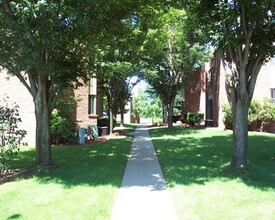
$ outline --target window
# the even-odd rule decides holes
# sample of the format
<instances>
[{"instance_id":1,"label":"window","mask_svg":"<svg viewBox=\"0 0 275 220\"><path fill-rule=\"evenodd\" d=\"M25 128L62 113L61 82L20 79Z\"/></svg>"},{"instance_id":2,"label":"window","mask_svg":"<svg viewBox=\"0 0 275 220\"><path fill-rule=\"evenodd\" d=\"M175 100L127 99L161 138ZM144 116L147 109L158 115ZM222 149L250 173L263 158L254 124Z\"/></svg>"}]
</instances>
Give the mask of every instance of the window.
<instances>
[{"instance_id":1,"label":"window","mask_svg":"<svg viewBox=\"0 0 275 220\"><path fill-rule=\"evenodd\" d=\"M96 98L97 86L97 82L96 78L91 78L90 81L89 89L88 102L88 114L91 115L96 115Z\"/></svg>"},{"instance_id":2,"label":"window","mask_svg":"<svg viewBox=\"0 0 275 220\"><path fill-rule=\"evenodd\" d=\"M273 101L274 105L275 103L275 88L272 88L271 91L271 97Z\"/></svg>"},{"instance_id":3,"label":"window","mask_svg":"<svg viewBox=\"0 0 275 220\"><path fill-rule=\"evenodd\" d=\"M97 79L95 78L91 78L90 81L89 94L92 95L96 95L97 91L96 93L97 89Z\"/></svg>"},{"instance_id":4,"label":"window","mask_svg":"<svg viewBox=\"0 0 275 220\"><path fill-rule=\"evenodd\" d=\"M90 115L94 115L96 114L95 109L95 95L89 95L88 98L88 114Z\"/></svg>"}]
</instances>

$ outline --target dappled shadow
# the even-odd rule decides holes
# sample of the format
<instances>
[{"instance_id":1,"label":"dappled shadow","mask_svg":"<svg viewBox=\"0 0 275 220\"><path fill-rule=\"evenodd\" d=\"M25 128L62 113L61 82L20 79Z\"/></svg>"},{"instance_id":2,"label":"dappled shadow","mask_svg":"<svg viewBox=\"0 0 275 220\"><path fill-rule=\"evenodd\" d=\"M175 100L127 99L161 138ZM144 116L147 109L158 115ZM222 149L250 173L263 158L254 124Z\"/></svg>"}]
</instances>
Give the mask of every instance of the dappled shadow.
<instances>
[{"instance_id":1,"label":"dappled shadow","mask_svg":"<svg viewBox=\"0 0 275 220\"><path fill-rule=\"evenodd\" d=\"M53 147L53 158L54 162L58 167L58 169L50 171L43 171L37 172L26 178L36 177L37 181L42 184L51 183L57 183L63 185L66 187L70 187L78 185L87 185L96 186L105 185L120 186L121 181L126 164L132 141L131 137L123 139L111 139L106 142L88 145ZM21 157L26 159L32 155L34 156L34 151L21 152Z\"/></svg>"},{"instance_id":2,"label":"dappled shadow","mask_svg":"<svg viewBox=\"0 0 275 220\"><path fill-rule=\"evenodd\" d=\"M177 184L189 185L192 184L203 184L214 179L226 180L230 179L241 178L245 184L260 188L264 190L268 188L275 188L275 169L274 165L275 159L275 136L251 136L249 139L249 155L250 163L248 172L244 174L233 174L230 169L229 164L231 160L232 150L232 134L229 132L213 132L213 135L209 134L208 136L203 135L192 135L193 131L197 134L198 130L186 129L177 129L170 132L166 130L168 136L165 140L159 137L163 136L163 132L154 131L150 131L164 174L168 186L172 187Z\"/></svg>"}]
</instances>

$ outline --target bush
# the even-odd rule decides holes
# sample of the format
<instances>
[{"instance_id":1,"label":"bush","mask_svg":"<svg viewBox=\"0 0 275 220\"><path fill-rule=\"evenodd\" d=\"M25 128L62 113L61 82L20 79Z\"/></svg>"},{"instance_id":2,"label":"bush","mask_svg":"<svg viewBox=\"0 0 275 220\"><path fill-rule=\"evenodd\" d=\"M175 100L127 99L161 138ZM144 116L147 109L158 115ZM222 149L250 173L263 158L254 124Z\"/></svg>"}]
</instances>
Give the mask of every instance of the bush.
<instances>
[{"instance_id":1,"label":"bush","mask_svg":"<svg viewBox=\"0 0 275 220\"><path fill-rule=\"evenodd\" d=\"M72 131L75 129L75 121L73 121L72 116L73 115L76 108L77 98L73 97L75 96L69 96L71 97L60 98L57 100L56 107L52 112L51 115L51 127L52 139L52 143L71 143L76 142L76 135L77 137L76 131Z\"/></svg>"},{"instance_id":2,"label":"bush","mask_svg":"<svg viewBox=\"0 0 275 220\"><path fill-rule=\"evenodd\" d=\"M252 100L248 113L248 130L251 131L255 131L266 130L262 128L267 126L266 125L272 124L275 120L275 104L271 102L273 101L270 99L265 98L267 99L264 99L263 103L258 102L260 101ZM225 104L222 108L224 115L223 121L226 129L232 129L232 121L233 119L231 107L229 104Z\"/></svg>"},{"instance_id":3,"label":"bush","mask_svg":"<svg viewBox=\"0 0 275 220\"><path fill-rule=\"evenodd\" d=\"M259 113L259 119L264 122L273 121L275 121L275 105L272 101L272 99L267 98L266 97L263 101L262 107Z\"/></svg>"},{"instance_id":4,"label":"bush","mask_svg":"<svg viewBox=\"0 0 275 220\"><path fill-rule=\"evenodd\" d=\"M13 157L19 150L20 144L22 140L25 136L27 131L18 129L18 123L21 122L21 118L19 116L19 106L15 104L12 105L14 106L9 107L7 99L9 98L4 98L3 101L3 105L1 102L0 107L0 169L1 171L8 170L10 167Z\"/></svg>"},{"instance_id":5,"label":"bush","mask_svg":"<svg viewBox=\"0 0 275 220\"><path fill-rule=\"evenodd\" d=\"M72 123L70 119L60 115L60 110L56 109L54 109L51 115L51 125L52 139L52 143L58 143L75 142L76 138L76 136L75 132L71 130L72 124Z\"/></svg>"},{"instance_id":6,"label":"bush","mask_svg":"<svg viewBox=\"0 0 275 220\"><path fill-rule=\"evenodd\" d=\"M256 100L252 100L249 108L248 115L248 130L253 131L255 131L260 130L261 122L259 118L260 114L260 113L262 106L260 102Z\"/></svg>"},{"instance_id":7,"label":"bush","mask_svg":"<svg viewBox=\"0 0 275 220\"><path fill-rule=\"evenodd\" d=\"M272 101L272 99L269 99L267 98L263 100L263 106L261 109L259 117L262 122L261 125L261 131L271 132L275 132L275 105Z\"/></svg>"},{"instance_id":8,"label":"bush","mask_svg":"<svg viewBox=\"0 0 275 220\"><path fill-rule=\"evenodd\" d=\"M233 128L232 124L233 118L231 106L228 104L224 104L222 107L222 111L224 114L223 120L225 127L225 129L231 129Z\"/></svg>"},{"instance_id":9,"label":"bush","mask_svg":"<svg viewBox=\"0 0 275 220\"><path fill-rule=\"evenodd\" d=\"M185 121L189 124L193 126L193 125L200 124L203 119L204 115L205 114L193 112L187 112L185 115Z\"/></svg>"}]
</instances>

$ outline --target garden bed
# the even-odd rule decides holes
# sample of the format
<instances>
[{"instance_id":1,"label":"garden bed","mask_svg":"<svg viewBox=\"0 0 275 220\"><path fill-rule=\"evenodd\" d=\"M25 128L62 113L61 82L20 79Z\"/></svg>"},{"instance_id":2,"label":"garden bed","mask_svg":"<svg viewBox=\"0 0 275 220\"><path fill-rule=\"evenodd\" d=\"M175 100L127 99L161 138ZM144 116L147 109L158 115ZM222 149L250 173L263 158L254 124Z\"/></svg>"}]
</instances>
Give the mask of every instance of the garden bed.
<instances>
[{"instance_id":1,"label":"garden bed","mask_svg":"<svg viewBox=\"0 0 275 220\"><path fill-rule=\"evenodd\" d=\"M3 184L7 182L15 180L17 178L21 177L30 173L33 172L34 168L25 168L27 169L19 170L14 170L10 169L8 170L0 171L0 184Z\"/></svg>"}]
</instances>

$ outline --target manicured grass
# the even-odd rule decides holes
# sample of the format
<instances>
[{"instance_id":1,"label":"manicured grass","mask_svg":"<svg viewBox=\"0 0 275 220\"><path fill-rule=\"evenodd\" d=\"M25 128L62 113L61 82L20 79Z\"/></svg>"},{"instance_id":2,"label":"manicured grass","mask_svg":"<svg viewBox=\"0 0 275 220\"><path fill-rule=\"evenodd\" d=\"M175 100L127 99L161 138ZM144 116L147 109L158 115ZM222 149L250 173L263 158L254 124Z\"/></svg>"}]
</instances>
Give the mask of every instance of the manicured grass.
<instances>
[{"instance_id":1,"label":"manicured grass","mask_svg":"<svg viewBox=\"0 0 275 220\"><path fill-rule=\"evenodd\" d=\"M114 128L114 132L120 132L125 133L134 132L137 126L134 124L125 124L122 126L118 125L118 126Z\"/></svg>"},{"instance_id":2,"label":"manicured grass","mask_svg":"<svg viewBox=\"0 0 275 220\"><path fill-rule=\"evenodd\" d=\"M213 129L186 129L178 127L171 130L164 128L150 130L150 134L160 162L170 192L174 201L178 215L180 219L275 219L275 135L271 134L249 133L249 171L244 174L233 174L229 167L232 151L232 132Z\"/></svg>"},{"instance_id":3,"label":"manicured grass","mask_svg":"<svg viewBox=\"0 0 275 220\"><path fill-rule=\"evenodd\" d=\"M84 219L109 219L114 201L120 185L131 144L132 138L113 138L106 142L82 146L53 147L54 162L60 167L58 169L50 172L40 172L16 181L0 185L0 219ZM15 169L29 166L33 163L34 153L34 149L23 148L18 159L14 164Z\"/></svg>"}]
</instances>

